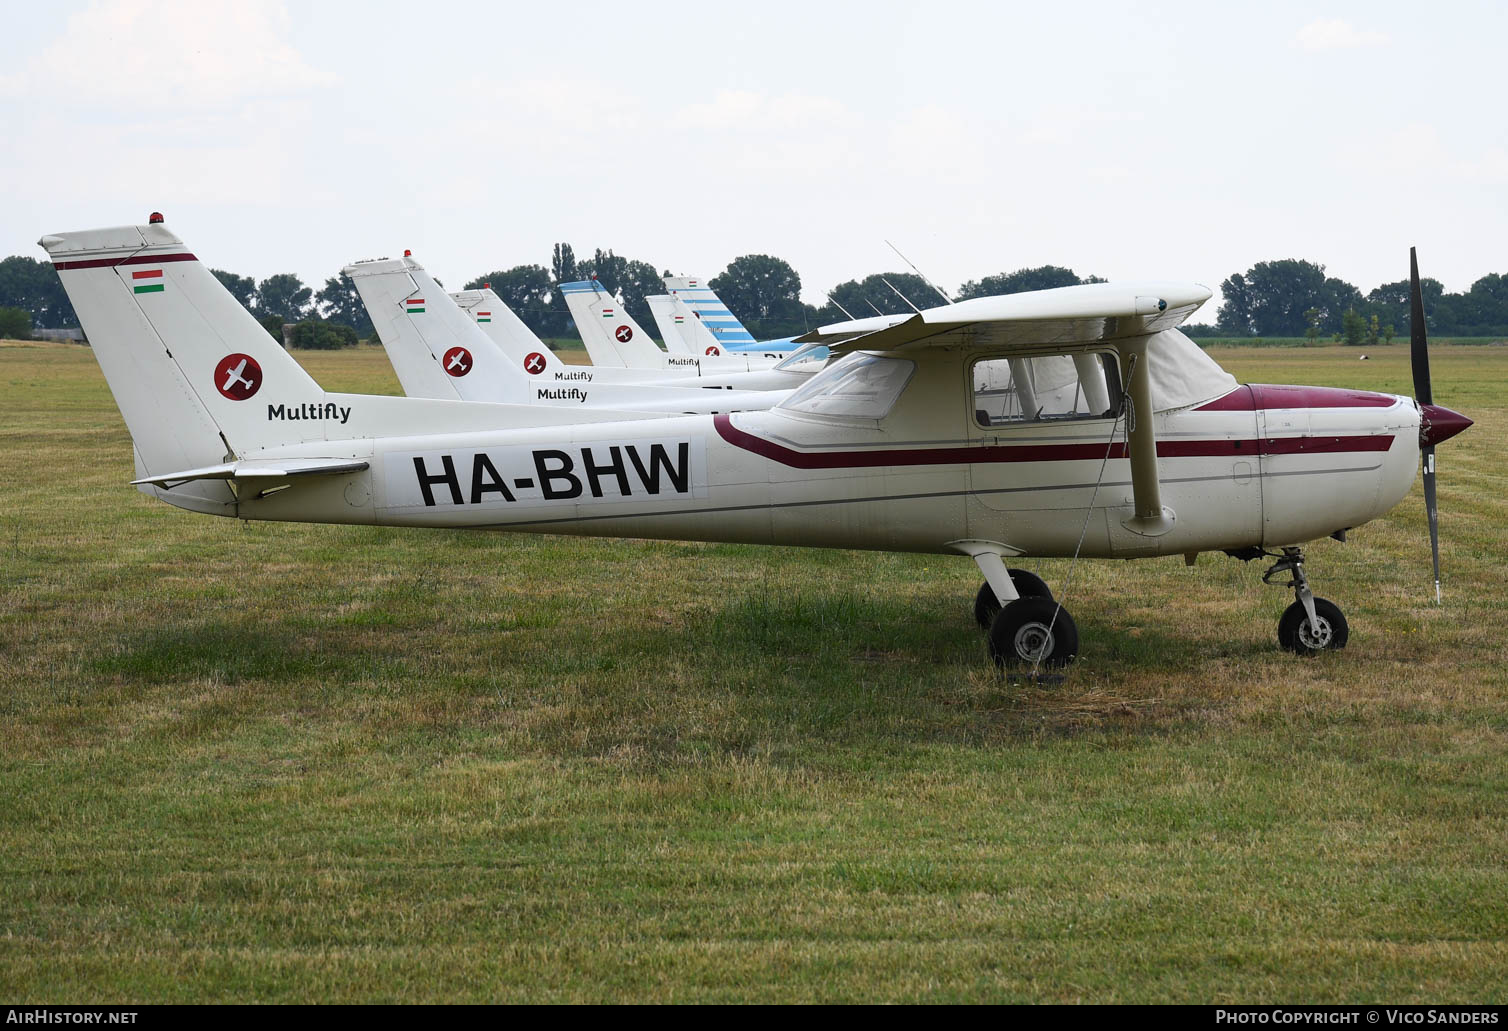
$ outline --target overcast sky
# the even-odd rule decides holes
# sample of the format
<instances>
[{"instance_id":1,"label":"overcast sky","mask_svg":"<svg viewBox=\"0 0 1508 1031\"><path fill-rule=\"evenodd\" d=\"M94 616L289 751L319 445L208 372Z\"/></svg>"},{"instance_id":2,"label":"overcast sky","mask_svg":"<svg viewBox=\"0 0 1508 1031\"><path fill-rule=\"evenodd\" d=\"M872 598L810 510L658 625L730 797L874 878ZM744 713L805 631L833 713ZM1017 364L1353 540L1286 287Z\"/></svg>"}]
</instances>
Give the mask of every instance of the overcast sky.
<instances>
[{"instance_id":1,"label":"overcast sky","mask_svg":"<svg viewBox=\"0 0 1508 1031\"><path fill-rule=\"evenodd\" d=\"M796 266L808 301L853 276L900 266L883 241L889 238L948 289L969 278L1048 262L1111 278L1219 280L1260 260L1302 256L1365 290L1407 276L1407 246L1418 244L1423 272L1460 291L1486 272L1508 272L1507 3L1090 3L806 2L561 4L96 0L8 6L0 105L9 134L0 180L0 251L43 257L34 242L43 233L141 221L155 208L208 264L259 277L292 270L315 285L353 258L399 254L405 247L450 285L491 269L547 261L554 241L572 242L579 255L599 246L679 272L712 276L739 254L774 253Z\"/></svg>"}]
</instances>

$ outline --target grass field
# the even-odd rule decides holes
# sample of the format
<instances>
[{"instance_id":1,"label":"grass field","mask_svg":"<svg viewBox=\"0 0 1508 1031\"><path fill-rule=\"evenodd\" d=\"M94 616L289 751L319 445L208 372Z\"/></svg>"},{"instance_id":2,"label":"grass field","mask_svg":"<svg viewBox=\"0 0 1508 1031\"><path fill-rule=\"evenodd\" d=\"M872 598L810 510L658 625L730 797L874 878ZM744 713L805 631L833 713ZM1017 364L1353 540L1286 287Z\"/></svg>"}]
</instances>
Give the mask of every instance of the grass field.
<instances>
[{"instance_id":1,"label":"grass field","mask_svg":"<svg viewBox=\"0 0 1508 1031\"><path fill-rule=\"evenodd\" d=\"M1508 348L1444 347L1434 353L1435 400L1475 417L1477 426L1439 449L1446 605L1434 607L1420 491L1385 518L1309 552L1316 590L1344 607L1353 628L1348 650L1303 661L1277 650L1273 628L1291 595L1259 583L1260 568L1223 558L1081 565L1069 601L1084 641L1081 660L1058 688L1013 684L990 670L969 609L979 576L966 558L233 522L178 512L133 490L129 439L90 353L72 345L0 345L0 1000L21 1001L1505 1001L1508 991L1508 604L1504 596ZM1361 364L1349 348L1212 350L1241 380L1409 389L1407 347L1394 345ZM330 389L397 392L381 350L299 355ZM1058 590L1066 562L1032 565Z\"/></svg>"}]
</instances>

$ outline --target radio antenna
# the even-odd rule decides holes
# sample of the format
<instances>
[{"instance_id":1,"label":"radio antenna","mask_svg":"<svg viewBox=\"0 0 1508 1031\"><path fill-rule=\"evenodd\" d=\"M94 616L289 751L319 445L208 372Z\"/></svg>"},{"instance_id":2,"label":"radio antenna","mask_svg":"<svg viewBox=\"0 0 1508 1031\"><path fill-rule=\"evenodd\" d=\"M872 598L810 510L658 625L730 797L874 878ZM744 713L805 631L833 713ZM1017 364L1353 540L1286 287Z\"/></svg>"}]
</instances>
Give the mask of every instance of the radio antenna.
<instances>
[{"instance_id":1,"label":"radio antenna","mask_svg":"<svg viewBox=\"0 0 1508 1031\"><path fill-rule=\"evenodd\" d=\"M921 310L914 304L897 288L885 278L881 277L883 282L905 302L915 312L920 314Z\"/></svg>"},{"instance_id":2,"label":"radio antenna","mask_svg":"<svg viewBox=\"0 0 1508 1031\"><path fill-rule=\"evenodd\" d=\"M857 321L853 315L837 301L833 295L829 293L826 298L836 307L851 321Z\"/></svg>"},{"instance_id":3,"label":"radio antenna","mask_svg":"<svg viewBox=\"0 0 1508 1031\"><path fill-rule=\"evenodd\" d=\"M934 283L891 242L886 240L886 244L911 267L922 280L942 297L949 304L955 303L949 295Z\"/></svg>"}]
</instances>

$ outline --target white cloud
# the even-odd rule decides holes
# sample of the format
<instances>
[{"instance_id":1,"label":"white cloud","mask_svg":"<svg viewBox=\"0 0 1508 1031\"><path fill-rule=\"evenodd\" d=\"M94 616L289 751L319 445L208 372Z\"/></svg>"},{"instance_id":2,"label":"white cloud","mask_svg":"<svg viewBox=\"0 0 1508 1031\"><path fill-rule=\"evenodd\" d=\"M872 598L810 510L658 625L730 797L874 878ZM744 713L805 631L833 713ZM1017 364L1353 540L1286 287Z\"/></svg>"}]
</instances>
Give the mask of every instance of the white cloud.
<instances>
[{"instance_id":1,"label":"white cloud","mask_svg":"<svg viewBox=\"0 0 1508 1031\"><path fill-rule=\"evenodd\" d=\"M24 95L45 90L54 98L102 107L176 111L213 109L253 98L290 94L335 82L334 75L310 66L288 40L292 29L285 4L271 0L248 0L238 3L214 3L201 0L94 0L87 9L70 16L63 34L44 48L17 73L0 78L0 94Z\"/></svg>"},{"instance_id":2,"label":"white cloud","mask_svg":"<svg viewBox=\"0 0 1508 1031\"><path fill-rule=\"evenodd\" d=\"M1390 39L1385 33L1359 29L1343 19L1318 19L1302 27L1289 42L1291 46L1312 51L1367 48L1385 45Z\"/></svg>"}]
</instances>

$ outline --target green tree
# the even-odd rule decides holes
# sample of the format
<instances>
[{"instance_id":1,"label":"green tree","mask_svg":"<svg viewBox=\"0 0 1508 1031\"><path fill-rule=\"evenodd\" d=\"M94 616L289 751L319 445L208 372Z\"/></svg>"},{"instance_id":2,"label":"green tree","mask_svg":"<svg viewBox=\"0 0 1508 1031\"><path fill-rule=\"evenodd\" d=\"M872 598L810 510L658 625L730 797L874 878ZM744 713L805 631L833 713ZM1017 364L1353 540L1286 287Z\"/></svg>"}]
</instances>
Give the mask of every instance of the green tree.
<instances>
[{"instance_id":1,"label":"green tree","mask_svg":"<svg viewBox=\"0 0 1508 1031\"><path fill-rule=\"evenodd\" d=\"M847 319L836 305L840 305L855 317L860 319L877 314L902 314L913 312L912 303L917 308L935 307L932 300L940 300L934 290L919 275L894 272L870 275L861 280L851 280L838 284L829 293L829 298L837 304L828 304L814 313L818 322L825 323ZM905 298L897 295L897 289Z\"/></svg>"},{"instance_id":2,"label":"green tree","mask_svg":"<svg viewBox=\"0 0 1508 1031\"><path fill-rule=\"evenodd\" d=\"M0 306L19 308L28 312L35 328L74 328L78 326L77 318L56 271L50 262L41 262L26 256L12 256L0 261Z\"/></svg>"},{"instance_id":3,"label":"green tree","mask_svg":"<svg viewBox=\"0 0 1508 1031\"><path fill-rule=\"evenodd\" d=\"M1477 280L1457 302L1455 315L1457 323L1456 331L1471 335L1496 335L1508 333L1508 275L1490 274Z\"/></svg>"},{"instance_id":4,"label":"green tree","mask_svg":"<svg viewBox=\"0 0 1508 1031\"><path fill-rule=\"evenodd\" d=\"M274 275L261 281L257 289L257 315L279 315L285 322L299 322L309 314L313 295L312 289L304 285L296 274L287 273Z\"/></svg>"},{"instance_id":5,"label":"green tree","mask_svg":"<svg viewBox=\"0 0 1508 1031\"><path fill-rule=\"evenodd\" d=\"M1366 320L1353 308L1349 308L1342 314L1342 335L1346 344L1350 346L1360 346L1364 341L1366 330Z\"/></svg>"},{"instance_id":6,"label":"green tree","mask_svg":"<svg viewBox=\"0 0 1508 1031\"><path fill-rule=\"evenodd\" d=\"M800 300L801 280L794 268L784 260L768 255L756 254L737 257L717 276L706 283L757 338L770 339L798 334L808 329L808 308Z\"/></svg>"},{"instance_id":7,"label":"green tree","mask_svg":"<svg viewBox=\"0 0 1508 1031\"><path fill-rule=\"evenodd\" d=\"M1313 308L1321 312L1320 326L1324 329L1338 330L1344 311L1361 306L1363 299L1355 287L1338 279L1325 277L1325 266L1297 259L1257 263L1244 274L1236 273L1221 284L1224 301L1218 315L1219 325L1228 331L1262 335L1296 337L1305 335L1308 325L1305 313Z\"/></svg>"},{"instance_id":8,"label":"green tree","mask_svg":"<svg viewBox=\"0 0 1508 1031\"><path fill-rule=\"evenodd\" d=\"M255 311L256 285L254 279L218 269L210 269L212 275L248 310Z\"/></svg>"},{"instance_id":9,"label":"green tree","mask_svg":"<svg viewBox=\"0 0 1508 1031\"><path fill-rule=\"evenodd\" d=\"M517 316L537 334L543 336L549 335L558 323L550 303L553 285L549 271L538 265L520 265L511 269L494 271L467 282L464 289L475 290L488 285Z\"/></svg>"},{"instance_id":10,"label":"green tree","mask_svg":"<svg viewBox=\"0 0 1508 1031\"><path fill-rule=\"evenodd\" d=\"M329 277L315 297L317 316L327 321L352 327L359 338L372 338L376 333L367 310L351 280L342 272L338 277Z\"/></svg>"},{"instance_id":11,"label":"green tree","mask_svg":"<svg viewBox=\"0 0 1508 1031\"><path fill-rule=\"evenodd\" d=\"M309 317L293 327L290 334L290 343L293 348L329 350L355 346L359 341L357 331L349 325L324 320L317 317Z\"/></svg>"},{"instance_id":12,"label":"green tree","mask_svg":"<svg viewBox=\"0 0 1508 1031\"><path fill-rule=\"evenodd\" d=\"M258 317L258 322L281 347L283 344L282 330L284 323L283 316L275 315L266 315Z\"/></svg>"},{"instance_id":13,"label":"green tree","mask_svg":"<svg viewBox=\"0 0 1508 1031\"><path fill-rule=\"evenodd\" d=\"M1379 341L1380 324L1378 314L1372 313L1368 320L1365 342L1368 346L1376 346Z\"/></svg>"},{"instance_id":14,"label":"green tree","mask_svg":"<svg viewBox=\"0 0 1508 1031\"><path fill-rule=\"evenodd\" d=\"M1305 335L1308 340L1312 342L1318 339L1323 313L1317 308L1310 308L1303 313L1308 324Z\"/></svg>"},{"instance_id":15,"label":"green tree","mask_svg":"<svg viewBox=\"0 0 1508 1031\"><path fill-rule=\"evenodd\" d=\"M1105 281L1095 276L1080 278L1072 269L1048 265L984 277L979 281L971 280L958 287L957 300L986 296L996 296Z\"/></svg>"},{"instance_id":16,"label":"green tree","mask_svg":"<svg viewBox=\"0 0 1508 1031\"><path fill-rule=\"evenodd\" d=\"M579 277L573 249L569 243L556 243L553 250L551 268L552 280L554 284L577 281Z\"/></svg>"},{"instance_id":17,"label":"green tree","mask_svg":"<svg viewBox=\"0 0 1508 1031\"><path fill-rule=\"evenodd\" d=\"M26 309L11 307L0 307L0 339L25 340L31 339L33 326L31 314Z\"/></svg>"}]
</instances>

